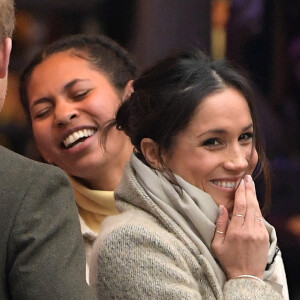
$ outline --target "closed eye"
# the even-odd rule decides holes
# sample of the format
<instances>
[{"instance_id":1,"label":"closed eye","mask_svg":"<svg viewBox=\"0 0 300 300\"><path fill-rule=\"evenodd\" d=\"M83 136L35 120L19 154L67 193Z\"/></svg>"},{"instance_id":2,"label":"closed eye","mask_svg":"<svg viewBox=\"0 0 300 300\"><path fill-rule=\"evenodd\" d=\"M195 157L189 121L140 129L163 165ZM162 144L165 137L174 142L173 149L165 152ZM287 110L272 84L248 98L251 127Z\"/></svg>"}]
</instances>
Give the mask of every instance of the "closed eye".
<instances>
[{"instance_id":1,"label":"closed eye","mask_svg":"<svg viewBox=\"0 0 300 300\"><path fill-rule=\"evenodd\" d=\"M85 98L89 93L91 91L90 89L88 90L81 91L77 93L72 97L76 100L81 100Z\"/></svg>"},{"instance_id":2,"label":"closed eye","mask_svg":"<svg viewBox=\"0 0 300 300\"><path fill-rule=\"evenodd\" d=\"M46 107L34 113L33 114L33 119L42 119L46 117L50 114L52 108L53 107L50 106Z\"/></svg>"},{"instance_id":3,"label":"closed eye","mask_svg":"<svg viewBox=\"0 0 300 300\"><path fill-rule=\"evenodd\" d=\"M53 104L54 105L52 100L47 98L41 98L34 102L34 106L33 104L30 108L30 114L33 120L34 119L42 119L48 116L51 112L53 108Z\"/></svg>"}]
</instances>

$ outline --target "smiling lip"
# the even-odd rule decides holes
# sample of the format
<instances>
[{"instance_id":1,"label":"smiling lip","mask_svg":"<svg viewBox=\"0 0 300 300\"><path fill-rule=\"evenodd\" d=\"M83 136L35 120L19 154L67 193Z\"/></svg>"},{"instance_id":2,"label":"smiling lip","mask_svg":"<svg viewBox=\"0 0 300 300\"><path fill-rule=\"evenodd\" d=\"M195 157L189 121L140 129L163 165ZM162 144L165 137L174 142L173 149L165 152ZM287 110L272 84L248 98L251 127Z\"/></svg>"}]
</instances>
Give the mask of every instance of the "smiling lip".
<instances>
[{"instance_id":1,"label":"smiling lip","mask_svg":"<svg viewBox=\"0 0 300 300\"><path fill-rule=\"evenodd\" d=\"M62 148L69 149L80 144L88 138L94 135L97 130L94 128L90 128L86 127L84 128L80 128L74 129L71 131L69 131L61 143Z\"/></svg>"},{"instance_id":2,"label":"smiling lip","mask_svg":"<svg viewBox=\"0 0 300 300\"><path fill-rule=\"evenodd\" d=\"M238 181L239 180L212 180L209 182L211 182L215 185L219 187L229 189L231 190L236 188Z\"/></svg>"}]
</instances>

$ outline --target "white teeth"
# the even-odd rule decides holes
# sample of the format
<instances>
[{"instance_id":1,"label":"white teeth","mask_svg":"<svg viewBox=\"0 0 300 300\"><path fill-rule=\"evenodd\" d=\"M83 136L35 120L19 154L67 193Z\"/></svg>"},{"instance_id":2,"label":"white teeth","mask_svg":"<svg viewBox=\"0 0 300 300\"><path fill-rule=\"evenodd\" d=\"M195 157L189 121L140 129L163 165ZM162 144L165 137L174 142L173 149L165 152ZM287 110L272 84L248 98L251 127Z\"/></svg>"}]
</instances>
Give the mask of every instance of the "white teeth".
<instances>
[{"instance_id":1,"label":"white teeth","mask_svg":"<svg viewBox=\"0 0 300 300\"><path fill-rule=\"evenodd\" d=\"M75 132L74 132L67 137L63 142L64 146L67 148L81 138L85 137L89 137L93 135L95 132L95 130L93 129L82 129L84 130L79 130Z\"/></svg>"},{"instance_id":2,"label":"white teeth","mask_svg":"<svg viewBox=\"0 0 300 300\"><path fill-rule=\"evenodd\" d=\"M236 184L236 182L232 181L226 181L228 182L222 181L217 181L213 180L212 182L216 185L224 188L234 188Z\"/></svg>"}]
</instances>

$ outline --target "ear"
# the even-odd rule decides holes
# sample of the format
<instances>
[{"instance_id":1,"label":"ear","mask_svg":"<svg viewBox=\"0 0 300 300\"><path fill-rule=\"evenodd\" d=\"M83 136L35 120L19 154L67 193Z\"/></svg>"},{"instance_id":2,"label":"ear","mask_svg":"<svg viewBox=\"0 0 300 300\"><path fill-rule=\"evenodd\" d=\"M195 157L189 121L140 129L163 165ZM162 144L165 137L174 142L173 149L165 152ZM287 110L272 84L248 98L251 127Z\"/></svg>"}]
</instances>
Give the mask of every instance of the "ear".
<instances>
[{"instance_id":1,"label":"ear","mask_svg":"<svg viewBox=\"0 0 300 300\"><path fill-rule=\"evenodd\" d=\"M133 80L129 80L126 85L123 91L122 98L122 102L130 97L130 96L133 92L134 91L133 86Z\"/></svg>"},{"instance_id":2,"label":"ear","mask_svg":"<svg viewBox=\"0 0 300 300\"><path fill-rule=\"evenodd\" d=\"M5 78L7 75L9 61L12 45L12 41L10 38L6 38L0 45L0 78Z\"/></svg>"},{"instance_id":3,"label":"ear","mask_svg":"<svg viewBox=\"0 0 300 300\"><path fill-rule=\"evenodd\" d=\"M143 138L141 142L141 150L143 154L144 157L150 166L156 169L161 169L161 163L159 155L158 146L156 142L149 138Z\"/></svg>"}]
</instances>

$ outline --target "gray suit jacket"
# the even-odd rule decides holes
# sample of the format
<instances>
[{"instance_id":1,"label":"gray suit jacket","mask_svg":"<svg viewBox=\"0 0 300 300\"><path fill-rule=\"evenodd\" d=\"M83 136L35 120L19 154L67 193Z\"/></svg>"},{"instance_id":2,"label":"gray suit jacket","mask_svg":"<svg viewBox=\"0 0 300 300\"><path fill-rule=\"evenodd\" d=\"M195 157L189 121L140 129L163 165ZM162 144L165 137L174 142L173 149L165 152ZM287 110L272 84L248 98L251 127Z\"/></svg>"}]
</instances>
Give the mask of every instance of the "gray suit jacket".
<instances>
[{"instance_id":1,"label":"gray suit jacket","mask_svg":"<svg viewBox=\"0 0 300 300\"><path fill-rule=\"evenodd\" d=\"M76 207L69 181L66 176L59 168L35 162L12 152L0 146L0 283L0 300L12 299L29 300L42 299L95 299L85 281L85 258Z\"/></svg>"}]
</instances>

